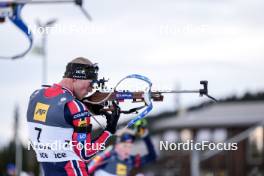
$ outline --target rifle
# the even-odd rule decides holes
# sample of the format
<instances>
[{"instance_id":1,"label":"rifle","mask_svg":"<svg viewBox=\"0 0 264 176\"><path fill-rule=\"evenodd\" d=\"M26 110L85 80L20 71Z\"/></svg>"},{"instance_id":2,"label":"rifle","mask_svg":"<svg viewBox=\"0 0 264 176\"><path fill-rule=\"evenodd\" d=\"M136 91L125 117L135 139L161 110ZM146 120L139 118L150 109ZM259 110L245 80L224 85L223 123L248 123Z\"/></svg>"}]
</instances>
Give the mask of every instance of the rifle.
<instances>
[{"instance_id":1,"label":"rifle","mask_svg":"<svg viewBox=\"0 0 264 176\"><path fill-rule=\"evenodd\" d=\"M175 90L159 91L151 90L152 83L148 78L140 75L133 74L121 79L118 83L114 88L107 91L105 88L105 83L109 80L100 79L96 82L97 86L97 90L91 95L86 97L82 100L87 106L96 105L100 105L104 107L103 110L106 111L113 111L113 107L111 102L114 101L118 103L122 103L126 100L132 100L132 103L138 103L142 102L145 104L141 106L127 110L121 110L120 112L124 114L139 113L137 112L145 107L148 107L142 112L127 125L129 126L133 125L137 121L146 116L152 109L152 101L156 102L160 102L164 100L164 95L167 94L191 93L195 93L201 96L205 96L217 103L217 100L213 97L208 94L208 81L203 80L199 82L202 85L202 89L192 90ZM116 90L117 86L124 80L130 78L134 78L139 79L148 83L150 88L146 91L134 91L134 92L127 90Z\"/></svg>"}]
</instances>

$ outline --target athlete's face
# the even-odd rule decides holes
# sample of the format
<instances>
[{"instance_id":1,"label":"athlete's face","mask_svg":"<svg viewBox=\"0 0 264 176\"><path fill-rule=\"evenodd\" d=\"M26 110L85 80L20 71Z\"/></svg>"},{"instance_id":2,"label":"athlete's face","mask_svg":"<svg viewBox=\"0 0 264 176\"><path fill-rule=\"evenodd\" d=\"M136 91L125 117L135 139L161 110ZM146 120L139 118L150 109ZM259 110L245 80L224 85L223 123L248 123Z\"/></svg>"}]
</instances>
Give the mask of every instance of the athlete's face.
<instances>
[{"instance_id":1,"label":"athlete's face","mask_svg":"<svg viewBox=\"0 0 264 176\"><path fill-rule=\"evenodd\" d=\"M120 159L124 160L128 158L130 156L131 152L131 151L133 144L132 142L124 142L116 144L115 149L116 147L116 151Z\"/></svg>"},{"instance_id":2,"label":"athlete's face","mask_svg":"<svg viewBox=\"0 0 264 176\"><path fill-rule=\"evenodd\" d=\"M87 92L91 92L92 90L92 80L84 80L74 79L73 84L73 92L76 97L81 100L82 99L89 93Z\"/></svg>"}]
</instances>

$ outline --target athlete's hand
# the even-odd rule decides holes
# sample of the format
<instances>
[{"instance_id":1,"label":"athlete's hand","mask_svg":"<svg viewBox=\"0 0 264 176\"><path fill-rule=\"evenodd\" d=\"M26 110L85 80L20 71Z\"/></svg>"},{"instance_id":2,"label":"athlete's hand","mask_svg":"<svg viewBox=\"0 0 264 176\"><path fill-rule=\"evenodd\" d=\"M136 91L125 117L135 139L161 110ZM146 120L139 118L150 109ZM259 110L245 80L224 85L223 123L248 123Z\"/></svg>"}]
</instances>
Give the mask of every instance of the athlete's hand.
<instances>
[{"instance_id":1,"label":"athlete's hand","mask_svg":"<svg viewBox=\"0 0 264 176\"><path fill-rule=\"evenodd\" d=\"M107 123L106 130L113 134L116 132L117 125L120 115L120 108L116 103L115 101L112 102L113 106L114 109L111 114L107 112L103 112L103 113L106 117Z\"/></svg>"},{"instance_id":2,"label":"athlete's hand","mask_svg":"<svg viewBox=\"0 0 264 176\"><path fill-rule=\"evenodd\" d=\"M149 132L147 128L147 121L146 119L142 119L140 120L135 123L133 128L134 128L136 136L142 138L146 137L149 133Z\"/></svg>"}]
</instances>

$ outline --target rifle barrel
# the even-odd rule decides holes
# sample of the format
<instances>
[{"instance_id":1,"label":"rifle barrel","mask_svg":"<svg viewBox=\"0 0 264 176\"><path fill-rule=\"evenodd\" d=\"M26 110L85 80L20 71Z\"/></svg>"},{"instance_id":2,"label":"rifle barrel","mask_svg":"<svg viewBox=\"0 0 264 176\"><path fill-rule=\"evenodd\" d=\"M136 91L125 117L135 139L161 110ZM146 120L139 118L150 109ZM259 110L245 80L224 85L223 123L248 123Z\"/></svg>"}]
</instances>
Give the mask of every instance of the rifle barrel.
<instances>
[{"instance_id":1,"label":"rifle barrel","mask_svg":"<svg viewBox=\"0 0 264 176\"><path fill-rule=\"evenodd\" d=\"M170 90L166 91L153 91L153 93L162 93L160 94L167 93L200 93L200 90Z\"/></svg>"}]
</instances>

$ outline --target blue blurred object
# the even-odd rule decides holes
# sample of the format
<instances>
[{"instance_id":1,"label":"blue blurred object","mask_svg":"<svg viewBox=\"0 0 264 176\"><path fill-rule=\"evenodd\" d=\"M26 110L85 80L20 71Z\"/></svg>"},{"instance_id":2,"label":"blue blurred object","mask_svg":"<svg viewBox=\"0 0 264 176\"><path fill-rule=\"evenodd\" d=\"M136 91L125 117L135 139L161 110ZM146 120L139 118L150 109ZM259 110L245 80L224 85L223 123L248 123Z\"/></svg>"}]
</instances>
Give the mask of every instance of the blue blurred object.
<instances>
[{"instance_id":1,"label":"blue blurred object","mask_svg":"<svg viewBox=\"0 0 264 176\"><path fill-rule=\"evenodd\" d=\"M11 163L8 164L6 170L7 168L7 174L11 176L15 175L16 168L15 164Z\"/></svg>"}]
</instances>

